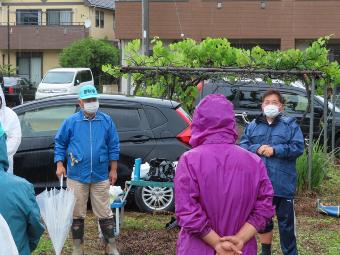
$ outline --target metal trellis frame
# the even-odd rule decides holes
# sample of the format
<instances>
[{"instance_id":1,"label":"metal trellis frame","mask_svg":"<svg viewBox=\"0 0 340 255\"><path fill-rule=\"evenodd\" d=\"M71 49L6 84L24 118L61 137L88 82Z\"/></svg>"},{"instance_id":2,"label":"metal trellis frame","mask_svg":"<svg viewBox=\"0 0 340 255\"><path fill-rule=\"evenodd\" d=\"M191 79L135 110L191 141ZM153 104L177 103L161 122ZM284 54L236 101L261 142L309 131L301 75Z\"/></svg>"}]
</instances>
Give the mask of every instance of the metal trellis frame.
<instances>
[{"instance_id":1,"label":"metal trellis frame","mask_svg":"<svg viewBox=\"0 0 340 255\"><path fill-rule=\"evenodd\" d=\"M314 100L316 79L324 76L324 72L313 70L283 70L265 69L243 68L226 67L218 68L201 68L179 67L166 67L134 66L121 66L120 73L129 73L128 84L128 92L131 87L131 73L138 73L150 75L164 75L169 74L180 77L207 77L219 75L245 75L243 76L252 75L266 75L277 78L291 76L299 77L303 80L305 75L312 77L311 78L311 93L309 94L309 98L310 106L309 104L310 123L308 149L308 187L311 191L312 166L314 127ZM323 117L325 125L327 126L327 115ZM324 104L328 104L326 100Z\"/></svg>"}]
</instances>

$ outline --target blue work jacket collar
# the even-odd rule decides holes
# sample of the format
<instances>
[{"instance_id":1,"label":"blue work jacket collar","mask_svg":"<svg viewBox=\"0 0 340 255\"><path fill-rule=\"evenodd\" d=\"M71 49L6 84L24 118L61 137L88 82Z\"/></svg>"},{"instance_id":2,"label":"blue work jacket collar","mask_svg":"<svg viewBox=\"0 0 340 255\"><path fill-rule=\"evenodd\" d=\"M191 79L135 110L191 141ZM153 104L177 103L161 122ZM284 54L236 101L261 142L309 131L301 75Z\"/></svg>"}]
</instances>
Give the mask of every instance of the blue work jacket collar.
<instances>
[{"instance_id":1,"label":"blue work jacket collar","mask_svg":"<svg viewBox=\"0 0 340 255\"><path fill-rule=\"evenodd\" d=\"M262 123L269 125L275 125L278 123L282 116L282 113L281 113L276 117L275 117L273 122L270 124L268 122L265 115L263 113L257 117L255 121L256 121L257 124Z\"/></svg>"},{"instance_id":2,"label":"blue work jacket collar","mask_svg":"<svg viewBox=\"0 0 340 255\"><path fill-rule=\"evenodd\" d=\"M91 119L87 118L85 114L83 109L79 111L80 115L82 120L88 121L101 120L102 120L102 118L98 110L97 112L93 118Z\"/></svg>"}]
</instances>

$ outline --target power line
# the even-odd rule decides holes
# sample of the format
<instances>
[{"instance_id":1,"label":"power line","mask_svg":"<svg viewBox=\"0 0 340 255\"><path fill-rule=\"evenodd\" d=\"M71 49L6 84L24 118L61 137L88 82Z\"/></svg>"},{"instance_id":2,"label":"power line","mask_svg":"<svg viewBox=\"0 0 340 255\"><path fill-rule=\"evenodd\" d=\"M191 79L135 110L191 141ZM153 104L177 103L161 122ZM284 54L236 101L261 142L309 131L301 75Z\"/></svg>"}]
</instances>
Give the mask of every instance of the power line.
<instances>
[{"instance_id":1,"label":"power line","mask_svg":"<svg viewBox=\"0 0 340 255\"><path fill-rule=\"evenodd\" d=\"M181 22L180 19L178 8L176 1L177 0L173 0L173 1L175 5L176 10L176 14L180 30L180 34L181 33L180 35L183 39L184 35Z\"/></svg>"}]
</instances>

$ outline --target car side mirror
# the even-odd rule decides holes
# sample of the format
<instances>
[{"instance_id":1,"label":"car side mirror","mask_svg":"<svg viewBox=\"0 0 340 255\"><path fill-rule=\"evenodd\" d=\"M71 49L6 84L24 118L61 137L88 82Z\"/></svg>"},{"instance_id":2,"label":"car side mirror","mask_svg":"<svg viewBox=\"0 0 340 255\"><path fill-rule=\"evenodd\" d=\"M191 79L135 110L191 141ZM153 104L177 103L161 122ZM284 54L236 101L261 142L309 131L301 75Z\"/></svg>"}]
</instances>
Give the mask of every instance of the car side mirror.
<instances>
[{"instance_id":1,"label":"car side mirror","mask_svg":"<svg viewBox=\"0 0 340 255\"><path fill-rule=\"evenodd\" d=\"M79 85L80 83L79 79L78 81L77 79L75 82L75 85Z\"/></svg>"}]
</instances>

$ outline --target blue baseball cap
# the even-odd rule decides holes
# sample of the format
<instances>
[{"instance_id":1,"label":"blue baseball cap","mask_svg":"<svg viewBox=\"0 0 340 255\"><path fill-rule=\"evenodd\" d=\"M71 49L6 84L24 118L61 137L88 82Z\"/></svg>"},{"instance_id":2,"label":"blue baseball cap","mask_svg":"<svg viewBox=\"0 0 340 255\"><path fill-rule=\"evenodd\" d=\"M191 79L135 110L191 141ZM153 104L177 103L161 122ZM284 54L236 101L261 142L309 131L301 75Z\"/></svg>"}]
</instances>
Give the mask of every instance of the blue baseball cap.
<instances>
[{"instance_id":1,"label":"blue baseball cap","mask_svg":"<svg viewBox=\"0 0 340 255\"><path fill-rule=\"evenodd\" d=\"M92 85L86 85L82 87L81 87L79 95L80 100L81 99L98 98L98 94L96 88Z\"/></svg>"}]
</instances>

